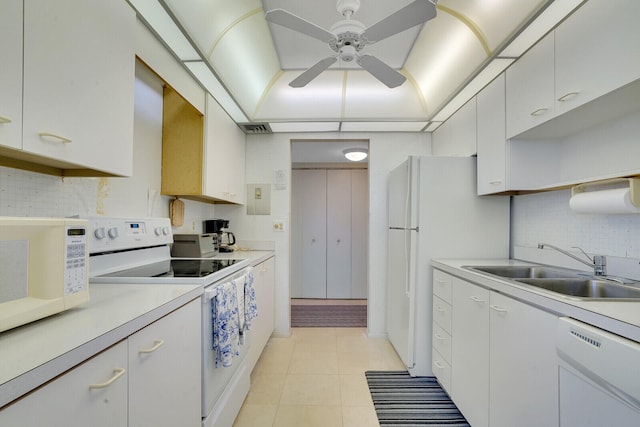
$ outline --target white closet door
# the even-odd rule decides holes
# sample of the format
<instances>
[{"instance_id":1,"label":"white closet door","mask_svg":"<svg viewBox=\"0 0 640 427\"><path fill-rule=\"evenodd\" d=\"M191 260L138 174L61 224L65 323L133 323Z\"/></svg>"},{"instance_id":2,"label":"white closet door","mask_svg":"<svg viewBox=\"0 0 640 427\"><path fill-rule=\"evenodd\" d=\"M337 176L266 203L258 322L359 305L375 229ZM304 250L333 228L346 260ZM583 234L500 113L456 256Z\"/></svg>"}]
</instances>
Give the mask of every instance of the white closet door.
<instances>
[{"instance_id":1,"label":"white closet door","mask_svg":"<svg viewBox=\"0 0 640 427\"><path fill-rule=\"evenodd\" d=\"M302 222L302 200L303 188L301 184L304 172L303 170L292 169L291 200L291 223L290 228L291 232L290 236L291 240L291 275L290 294L291 298L303 298L302 281L302 246L302 239L303 233Z\"/></svg>"},{"instance_id":2,"label":"white closet door","mask_svg":"<svg viewBox=\"0 0 640 427\"><path fill-rule=\"evenodd\" d=\"M367 281L368 227L368 171L364 169L359 170L355 169L352 172L351 210L352 215L351 220L351 237L352 241L351 268L351 275L352 279L351 290L351 298L358 299L362 299L367 298Z\"/></svg>"},{"instance_id":3,"label":"white closet door","mask_svg":"<svg viewBox=\"0 0 640 427\"><path fill-rule=\"evenodd\" d=\"M300 176L301 192L302 250L302 298L327 298L327 209L327 175L326 170L304 170Z\"/></svg>"},{"instance_id":4,"label":"white closet door","mask_svg":"<svg viewBox=\"0 0 640 427\"><path fill-rule=\"evenodd\" d=\"M327 170L327 177L327 298L351 298L351 257L352 253L351 242L351 220L352 216L351 207L351 170Z\"/></svg>"}]
</instances>

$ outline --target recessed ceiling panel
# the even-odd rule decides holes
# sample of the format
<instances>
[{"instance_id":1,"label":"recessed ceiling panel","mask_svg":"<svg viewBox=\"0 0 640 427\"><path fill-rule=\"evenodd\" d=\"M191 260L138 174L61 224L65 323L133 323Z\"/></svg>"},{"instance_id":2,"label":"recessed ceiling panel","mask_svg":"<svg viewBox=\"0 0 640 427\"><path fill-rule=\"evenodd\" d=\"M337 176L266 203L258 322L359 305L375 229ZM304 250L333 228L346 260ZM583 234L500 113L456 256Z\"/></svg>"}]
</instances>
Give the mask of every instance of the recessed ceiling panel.
<instances>
[{"instance_id":1,"label":"recessed ceiling panel","mask_svg":"<svg viewBox=\"0 0 640 427\"><path fill-rule=\"evenodd\" d=\"M299 120L303 121L324 120L334 121L341 119L342 107L342 100L344 71L327 70L320 75L303 88L292 88L287 84L301 73L296 71L284 72L265 95L255 114L255 120L266 121Z\"/></svg>"}]
</instances>

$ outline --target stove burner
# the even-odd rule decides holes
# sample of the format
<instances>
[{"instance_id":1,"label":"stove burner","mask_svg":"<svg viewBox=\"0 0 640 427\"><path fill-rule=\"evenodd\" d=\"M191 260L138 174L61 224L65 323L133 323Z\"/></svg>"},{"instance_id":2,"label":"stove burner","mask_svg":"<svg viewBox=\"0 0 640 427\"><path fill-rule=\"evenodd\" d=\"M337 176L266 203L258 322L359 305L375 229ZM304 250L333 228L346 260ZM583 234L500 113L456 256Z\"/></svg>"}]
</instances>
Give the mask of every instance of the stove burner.
<instances>
[{"instance_id":1,"label":"stove burner","mask_svg":"<svg viewBox=\"0 0 640 427\"><path fill-rule=\"evenodd\" d=\"M187 277L193 278L201 277L205 277L234 264L239 260L232 259L172 259L155 263L103 275L98 277L128 277L132 278L143 277L176 277L174 278Z\"/></svg>"}]
</instances>

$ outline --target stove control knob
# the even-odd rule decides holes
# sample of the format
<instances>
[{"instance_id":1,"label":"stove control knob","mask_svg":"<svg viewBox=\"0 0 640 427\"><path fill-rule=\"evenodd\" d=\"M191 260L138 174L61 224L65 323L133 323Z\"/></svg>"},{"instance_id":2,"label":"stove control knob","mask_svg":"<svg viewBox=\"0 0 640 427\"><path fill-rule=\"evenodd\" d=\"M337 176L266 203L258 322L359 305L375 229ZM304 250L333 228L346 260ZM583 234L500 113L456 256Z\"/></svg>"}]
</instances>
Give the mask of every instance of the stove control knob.
<instances>
[{"instance_id":1,"label":"stove control knob","mask_svg":"<svg viewBox=\"0 0 640 427\"><path fill-rule=\"evenodd\" d=\"M108 236L112 239L119 237L119 233L117 227L113 227L108 230Z\"/></svg>"},{"instance_id":2,"label":"stove control knob","mask_svg":"<svg viewBox=\"0 0 640 427\"><path fill-rule=\"evenodd\" d=\"M103 239L106 237L106 233L104 227L101 227L94 230L94 236L99 240Z\"/></svg>"},{"instance_id":3,"label":"stove control knob","mask_svg":"<svg viewBox=\"0 0 640 427\"><path fill-rule=\"evenodd\" d=\"M170 234L170 227L167 226L162 229L162 233L166 236Z\"/></svg>"},{"instance_id":4,"label":"stove control knob","mask_svg":"<svg viewBox=\"0 0 640 427\"><path fill-rule=\"evenodd\" d=\"M162 227L156 227L154 230L155 235L157 236L161 236L163 231L162 232Z\"/></svg>"}]
</instances>

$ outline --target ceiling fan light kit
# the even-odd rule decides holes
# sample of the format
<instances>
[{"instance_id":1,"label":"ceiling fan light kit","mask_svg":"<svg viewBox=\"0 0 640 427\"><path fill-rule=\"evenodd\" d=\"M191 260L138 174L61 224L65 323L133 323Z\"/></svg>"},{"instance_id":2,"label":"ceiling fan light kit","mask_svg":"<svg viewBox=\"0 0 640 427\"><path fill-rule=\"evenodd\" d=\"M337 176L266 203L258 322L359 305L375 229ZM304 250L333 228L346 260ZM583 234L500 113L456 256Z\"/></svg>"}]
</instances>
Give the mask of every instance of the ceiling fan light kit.
<instances>
[{"instance_id":1,"label":"ceiling fan light kit","mask_svg":"<svg viewBox=\"0 0 640 427\"><path fill-rule=\"evenodd\" d=\"M403 75L378 58L371 55L360 55L359 52L366 46L426 22L436 16L435 0L416 0L378 22L367 28L364 24L351 18L360 8L360 0L338 0L336 6L337 10L345 19L334 24L329 31L306 20L282 9L269 10L265 15L266 20L270 22L310 36L328 44L336 55L325 58L313 65L290 83L291 87L303 87L336 62L338 58L344 62L349 63L354 61L389 88L400 86L406 79Z\"/></svg>"}]
</instances>

